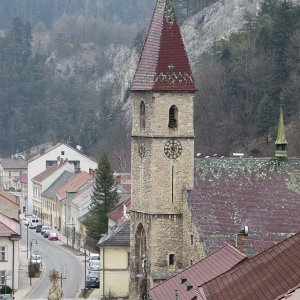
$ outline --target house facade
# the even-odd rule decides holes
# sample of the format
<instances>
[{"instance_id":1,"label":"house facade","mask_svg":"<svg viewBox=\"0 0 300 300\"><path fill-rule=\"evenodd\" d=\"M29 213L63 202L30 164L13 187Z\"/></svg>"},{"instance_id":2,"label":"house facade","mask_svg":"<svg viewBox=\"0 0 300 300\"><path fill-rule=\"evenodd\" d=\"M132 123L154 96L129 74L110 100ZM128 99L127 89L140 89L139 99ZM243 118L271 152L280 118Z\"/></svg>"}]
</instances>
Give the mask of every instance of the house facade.
<instances>
[{"instance_id":1,"label":"house facade","mask_svg":"<svg viewBox=\"0 0 300 300\"><path fill-rule=\"evenodd\" d=\"M74 165L66 161L64 162L61 158L53 165L49 167L44 171L37 175L32 179L33 193L32 201L33 203L33 214L43 220L44 220L44 215L42 199L42 194L62 173L66 171L75 173Z\"/></svg>"},{"instance_id":2,"label":"house facade","mask_svg":"<svg viewBox=\"0 0 300 300\"><path fill-rule=\"evenodd\" d=\"M100 287L100 294L104 297L123 298L127 299L129 295L129 288L130 269L129 271L130 263L130 254L129 250L130 240L130 223L127 221L113 230L109 233L100 239L97 245L100 250L100 271L99 275Z\"/></svg>"},{"instance_id":3,"label":"house facade","mask_svg":"<svg viewBox=\"0 0 300 300\"><path fill-rule=\"evenodd\" d=\"M42 208L44 223L45 225L49 225L55 228L60 228L61 221L60 208L60 204L57 196L57 192L56 191L74 177L76 176L74 172L75 171L64 171L51 185L51 186L42 193Z\"/></svg>"},{"instance_id":4,"label":"house facade","mask_svg":"<svg viewBox=\"0 0 300 300\"><path fill-rule=\"evenodd\" d=\"M33 186L32 179L37 175L44 171L49 167L57 163L58 158L73 164L76 170L81 171L89 172L91 169L94 170L97 168L97 162L73 148L68 145L62 143L58 143L58 144L46 150L43 148L39 154L29 159L28 164L28 195L27 197L28 213L32 215L33 209Z\"/></svg>"},{"instance_id":5,"label":"house facade","mask_svg":"<svg viewBox=\"0 0 300 300\"><path fill-rule=\"evenodd\" d=\"M28 172L27 171L27 162L21 158L9 158L1 160L0 177L1 186L6 190L15 190L16 188L15 184L15 180L24 173Z\"/></svg>"},{"instance_id":6,"label":"house facade","mask_svg":"<svg viewBox=\"0 0 300 300\"><path fill-rule=\"evenodd\" d=\"M19 275L19 240L21 239L20 230L20 224L15 220L1 213L0 214L0 286L7 285L16 290L18 289Z\"/></svg>"}]
</instances>

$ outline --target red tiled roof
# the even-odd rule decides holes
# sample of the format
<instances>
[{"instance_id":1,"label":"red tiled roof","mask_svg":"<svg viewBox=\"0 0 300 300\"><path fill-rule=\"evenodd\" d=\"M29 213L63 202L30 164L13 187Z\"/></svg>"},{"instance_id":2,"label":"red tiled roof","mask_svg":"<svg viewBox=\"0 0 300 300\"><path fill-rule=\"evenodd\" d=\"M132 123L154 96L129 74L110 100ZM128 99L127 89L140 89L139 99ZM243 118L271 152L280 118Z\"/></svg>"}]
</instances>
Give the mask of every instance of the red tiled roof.
<instances>
[{"instance_id":1,"label":"red tiled roof","mask_svg":"<svg viewBox=\"0 0 300 300\"><path fill-rule=\"evenodd\" d=\"M189 300L196 296L197 287L234 267L247 257L230 245L227 245L214 253L198 262L190 267L167 280L150 290L149 294L152 300L171 300L175 299L175 290L178 290L178 299L185 300ZM188 292L187 290L187 285L189 284L193 286ZM186 281L182 283L182 278L186 278Z\"/></svg>"},{"instance_id":2,"label":"red tiled roof","mask_svg":"<svg viewBox=\"0 0 300 300\"><path fill-rule=\"evenodd\" d=\"M144 91L148 90L159 91L180 91L195 92L197 89L192 74L190 66L183 42L179 27L177 22L173 5L171 0L157 0L155 9L144 45L138 66L135 74L131 88L132 91Z\"/></svg>"},{"instance_id":3,"label":"red tiled roof","mask_svg":"<svg viewBox=\"0 0 300 300\"><path fill-rule=\"evenodd\" d=\"M234 268L204 284L199 290L200 295L207 300L248 300L252 299L259 300L273 300L290 289L298 285L300 281L300 233L291 237L250 259L245 261Z\"/></svg>"},{"instance_id":4,"label":"red tiled roof","mask_svg":"<svg viewBox=\"0 0 300 300\"><path fill-rule=\"evenodd\" d=\"M192 214L193 222L196 226L199 234L203 240L206 254L210 254L228 243L234 245L236 235L244 224L249 227L249 234L245 241L246 254L253 255L261 252L288 237L292 233L298 232L300 227L300 195L298 190L300 178L300 161L296 162L288 161L277 165L276 161L268 159L245 159L204 159L195 161L195 189L188 192L188 200Z\"/></svg>"},{"instance_id":5,"label":"red tiled roof","mask_svg":"<svg viewBox=\"0 0 300 300\"><path fill-rule=\"evenodd\" d=\"M20 201L19 197L12 194L8 192L7 192L2 188L0 188L0 196L1 196L13 203L17 205L18 206L20 206Z\"/></svg>"},{"instance_id":6,"label":"red tiled roof","mask_svg":"<svg viewBox=\"0 0 300 300\"><path fill-rule=\"evenodd\" d=\"M106 214L106 215L108 218L113 220L117 222L123 217L123 213L124 209L123 208L123 203L125 202L122 202L122 203L118 205Z\"/></svg>"},{"instance_id":7,"label":"red tiled roof","mask_svg":"<svg viewBox=\"0 0 300 300\"><path fill-rule=\"evenodd\" d=\"M18 182L22 183L26 183L27 185L28 181L28 174L26 173L22 173L17 179Z\"/></svg>"},{"instance_id":8,"label":"red tiled roof","mask_svg":"<svg viewBox=\"0 0 300 300\"><path fill-rule=\"evenodd\" d=\"M5 237L13 235L11 234L16 234L16 232L11 229L1 222L0 223L0 237Z\"/></svg>"},{"instance_id":9,"label":"red tiled roof","mask_svg":"<svg viewBox=\"0 0 300 300\"><path fill-rule=\"evenodd\" d=\"M40 182L42 181L51 175L60 168L62 167L63 163L61 164L55 164L49 167L44 171L35 176L32 180Z\"/></svg>"},{"instance_id":10,"label":"red tiled roof","mask_svg":"<svg viewBox=\"0 0 300 300\"><path fill-rule=\"evenodd\" d=\"M92 175L87 173L88 172L81 172L77 174L68 182L68 183L61 187L57 190L57 193L61 198L62 199L66 197L66 193L71 191L75 191L76 190L85 184L91 179L94 177Z\"/></svg>"},{"instance_id":11,"label":"red tiled roof","mask_svg":"<svg viewBox=\"0 0 300 300\"><path fill-rule=\"evenodd\" d=\"M127 199L125 202L124 200L124 205L128 208L132 207L131 206L131 198Z\"/></svg>"}]
</instances>

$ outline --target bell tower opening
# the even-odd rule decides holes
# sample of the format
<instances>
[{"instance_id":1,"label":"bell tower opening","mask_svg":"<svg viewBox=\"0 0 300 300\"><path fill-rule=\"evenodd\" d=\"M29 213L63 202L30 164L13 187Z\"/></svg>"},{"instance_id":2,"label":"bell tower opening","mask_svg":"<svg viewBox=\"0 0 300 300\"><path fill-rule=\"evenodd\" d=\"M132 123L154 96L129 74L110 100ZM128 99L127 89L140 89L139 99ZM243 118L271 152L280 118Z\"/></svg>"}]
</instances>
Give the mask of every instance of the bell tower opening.
<instances>
[{"instance_id":1,"label":"bell tower opening","mask_svg":"<svg viewBox=\"0 0 300 300\"><path fill-rule=\"evenodd\" d=\"M178 107L177 109L176 105L172 105L169 110L169 120L168 127L173 129L177 129L178 123Z\"/></svg>"}]
</instances>

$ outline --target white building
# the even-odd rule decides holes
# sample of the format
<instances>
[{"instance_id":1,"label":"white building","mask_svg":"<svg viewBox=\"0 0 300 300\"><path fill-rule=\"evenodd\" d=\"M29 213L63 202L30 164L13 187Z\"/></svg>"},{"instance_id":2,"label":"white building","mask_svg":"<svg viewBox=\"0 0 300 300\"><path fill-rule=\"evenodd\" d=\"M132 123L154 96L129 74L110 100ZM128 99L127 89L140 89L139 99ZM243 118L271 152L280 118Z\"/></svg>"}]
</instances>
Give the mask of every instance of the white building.
<instances>
[{"instance_id":1,"label":"white building","mask_svg":"<svg viewBox=\"0 0 300 300\"><path fill-rule=\"evenodd\" d=\"M12 289L17 290L18 288L19 274L18 276L19 264L19 240L21 239L20 232L20 224L15 220L4 215L5 214L0 213L0 286L7 285L11 287Z\"/></svg>"},{"instance_id":2,"label":"white building","mask_svg":"<svg viewBox=\"0 0 300 300\"><path fill-rule=\"evenodd\" d=\"M73 164L76 170L80 170L89 173L91 169L94 170L97 168L97 162L73 148L68 145L62 143L58 143L58 144L51 148L44 151L32 158L28 162L28 185L27 208L28 214L32 214L33 210L33 186L32 179L37 175L44 171L49 167L57 163L57 159L67 160Z\"/></svg>"}]
</instances>

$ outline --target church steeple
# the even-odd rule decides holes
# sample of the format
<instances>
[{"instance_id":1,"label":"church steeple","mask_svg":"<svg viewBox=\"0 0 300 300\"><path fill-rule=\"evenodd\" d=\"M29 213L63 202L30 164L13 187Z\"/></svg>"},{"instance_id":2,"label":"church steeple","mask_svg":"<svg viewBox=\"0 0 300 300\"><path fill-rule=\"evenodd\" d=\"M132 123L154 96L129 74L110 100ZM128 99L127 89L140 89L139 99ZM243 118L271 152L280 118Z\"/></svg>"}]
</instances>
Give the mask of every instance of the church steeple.
<instances>
[{"instance_id":1,"label":"church steeple","mask_svg":"<svg viewBox=\"0 0 300 300\"><path fill-rule=\"evenodd\" d=\"M179 27L177 22L173 5L171 0L157 0L155 9L144 45L140 59L130 91L176 91L195 92L197 89L192 74L190 66L183 42Z\"/></svg>"},{"instance_id":2,"label":"church steeple","mask_svg":"<svg viewBox=\"0 0 300 300\"><path fill-rule=\"evenodd\" d=\"M281 105L280 108L280 112L279 121L277 138L275 143L276 147L275 157L283 159L287 158L287 154L286 147L288 143L285 137L285 130L283 118L283 110Z\"/></svg>"}]
</instances>

